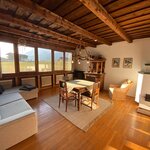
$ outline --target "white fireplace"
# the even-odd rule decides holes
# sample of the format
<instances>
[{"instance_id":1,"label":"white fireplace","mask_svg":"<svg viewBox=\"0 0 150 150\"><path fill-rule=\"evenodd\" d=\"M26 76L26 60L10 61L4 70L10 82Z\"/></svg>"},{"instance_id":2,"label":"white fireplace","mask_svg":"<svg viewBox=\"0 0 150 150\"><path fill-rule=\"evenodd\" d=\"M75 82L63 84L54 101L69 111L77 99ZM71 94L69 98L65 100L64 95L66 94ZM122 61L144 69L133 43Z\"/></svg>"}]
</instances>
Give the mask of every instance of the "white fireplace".
<instances>
[{"instance_id":1,"label":"white fireplace","mask_svg":"<svg viewBox=\"0 0 150 150\"><path fill-rule=\"evenodd\" d=\"M138 112L143 111L147 111L148 114L150 114L150 102L145 100L145 98L146 94L150 94L150 74L148 73L144 73L140 72L139 74L138 72L138 79L137 83L136 94L135 101L139 103L139 109L137 110L141 110Z\"/></svg>"}]
</instances>

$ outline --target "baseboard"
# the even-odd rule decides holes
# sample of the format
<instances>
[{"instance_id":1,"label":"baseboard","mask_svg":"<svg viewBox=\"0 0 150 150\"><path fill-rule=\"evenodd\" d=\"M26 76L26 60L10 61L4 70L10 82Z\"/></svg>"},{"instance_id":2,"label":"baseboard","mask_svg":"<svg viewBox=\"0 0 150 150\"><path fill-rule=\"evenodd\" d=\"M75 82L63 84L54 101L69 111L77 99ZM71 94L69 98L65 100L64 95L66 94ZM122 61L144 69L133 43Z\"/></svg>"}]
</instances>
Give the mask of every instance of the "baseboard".
<instances>
[{"instance_id":1,"label":"baseboard","mask_svg":"<svg viewBox=\"0 0 150 150\"><path fill-rule=\"evenodd\" d=\"M137 110L138 113L145 114L145 115L150 116L150 111L145 109L139 108Z\"/></svg>"}]
</instances>

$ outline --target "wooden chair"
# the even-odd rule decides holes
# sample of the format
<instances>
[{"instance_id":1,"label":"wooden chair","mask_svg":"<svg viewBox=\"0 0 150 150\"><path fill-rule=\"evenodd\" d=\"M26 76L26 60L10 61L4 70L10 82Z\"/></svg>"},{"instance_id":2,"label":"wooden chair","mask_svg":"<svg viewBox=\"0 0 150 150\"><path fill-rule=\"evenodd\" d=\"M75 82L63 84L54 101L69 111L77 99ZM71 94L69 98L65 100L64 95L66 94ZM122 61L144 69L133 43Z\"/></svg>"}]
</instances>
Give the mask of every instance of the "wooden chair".
<instances>
[{"instance_id":1,"label":"wooden chair","mask_svg":"<svg viewBox=\"0 0 150 150\"><path fill-rule=\"evenodd\" d=\"M75 105L76 107L77 94L72 92L68 93L67 89L67 85L65 81L59 81L59 109L60 107L61 100L62 102L66 101L66 110L65 110L67 113L67 108L69 100L70 101L75 101Z\"/></svg>"},{"instance_id":2,"label":"wooden chair","mask_svg":"<svg viewBox=\"0 0 150 150\"><path fill-rule=\"evenodd\" d=\"M129 80L125 80L121 85L118 85L110 84L109 89L109 94L111 99L114 100L125 100L128 92L133 86L133 82Z\"/></svg>"},{"instance_id":3,"label":"wooden chair","mask_svg":"<svg viewBox=\"0 0 150 150\"><path fill-rule=\"evenodd\" d=\"M85 105L86 106L91 108L92 111L93 107L92 109L93 103L97 105L98 105L99 101L99 97L100 87L100 82L96 82L98 83L94 83L92 93L91 92L87 90L87 91L81 94L81 104Z\"/></svg>"}]
</instances>

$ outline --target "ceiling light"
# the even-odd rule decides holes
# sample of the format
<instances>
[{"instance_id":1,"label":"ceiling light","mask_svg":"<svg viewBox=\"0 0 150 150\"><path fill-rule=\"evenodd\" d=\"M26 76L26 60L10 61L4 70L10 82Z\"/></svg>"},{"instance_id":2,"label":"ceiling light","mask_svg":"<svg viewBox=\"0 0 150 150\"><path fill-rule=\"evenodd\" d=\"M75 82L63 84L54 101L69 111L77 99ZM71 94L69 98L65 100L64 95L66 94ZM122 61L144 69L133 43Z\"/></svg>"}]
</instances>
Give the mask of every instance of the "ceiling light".
<instances>
[{"instance_id":1,"label":"ceiling light","mask_svg":"<svg viewBox=\"0 0 150 150\"><path fill-rule=\"evenodd\" d=\"M89 51L82 45L82 38L79 40L81 41L77 46L75 50L75 54L74 52L73 57L74 60L78 60L79 65L80 63L80 59L82 61L86 60L84 61L88 61L91 60L91 55Z\"/></svg>"}]
</instances>

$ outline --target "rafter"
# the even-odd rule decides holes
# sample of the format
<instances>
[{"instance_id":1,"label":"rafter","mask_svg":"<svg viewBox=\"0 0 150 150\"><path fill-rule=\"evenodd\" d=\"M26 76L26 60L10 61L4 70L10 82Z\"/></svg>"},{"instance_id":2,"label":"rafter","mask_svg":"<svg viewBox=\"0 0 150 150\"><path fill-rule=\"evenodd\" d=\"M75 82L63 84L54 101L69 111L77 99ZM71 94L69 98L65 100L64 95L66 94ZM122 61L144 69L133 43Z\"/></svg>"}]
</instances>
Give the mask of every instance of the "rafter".
<instances>
[{"instance_id":1,"label":"rafter","mask_svg":"<svg viewBox=\"0 0 150 150\"><path fill-rule=\"evenodd\" d=\"M0 32L8 33L24 37L32 39L42 41L40 42L44 42L48 44L52 44L56 45L63 46L73 49L75 49L76 45L74 44L65 42L52 39L48 38L45 38L42 36L35 34L23 31L13 28L4 26L2 25L0 25Z\"/></svg>"},{"instance_id":2,"label":"rafter","mask_svg":"<svg viewBox=\"0 0 150 150\"><path fill-rule=\"evenodd\" d=\"M107 25L122 38L130 43L131 42L133 41L131 39L125 32L110 15L105 9L98 1L99 0L78 0L81 2L91 11L100 19Z\"/></svg>"},{"instance_id":3,"label":"rafter","mask_svg":"<svg viewBox=\"0 0 150 150\"><path fill-rule=\"evenodd\" d=\"M111 45L111 42L108 41L103 38L100 37L95 35L92 33L78 26L56 14L55 14L52 12L42 7L35 3L30 0L26 1L27 0L14 0L12 1L6 0L2 3L7 7L10 7L8 6L13 5L18 6L18 7L35 14L36 15L44 18L44 19L49 21L49 20L53 22L58 25L70 30L76 32L81 35L93 40L93 41L96 40L101 43L108 44L106 45Z\"/></svg>"},{"instance_id":4,"label":"rafter","mask_svg":"<svg viewBox=\"0 0 150 150\"><path fill-rule=\"evenodd\" d=\"M29 29L30 30L34 31L38 33L48 35L54 37L63 41L66 41L72 43L78 44L80 43L85 46L90 46L94 47L95 45L85 42L69 37L59 33L53 31L49 29L44 28L31 23L25 21L21 19L15 18L9 15L0 13L0 20L1 20L8 23L13 23L13 24L21 26Z\"/></svg>"},{"instance_id":5,"label":"rafter","mask_svg":"<svg viewBox=\"0 0 150 150\"><path fill-rule=\"evenodd\" d=\"M25 37L26 42L27 40L27 45L31 46L31 45L33 46L47 48L60 50L64 50L65 51L67 49L72 50L74 49L69 49L69 47L67 46L61 46L60 48L60 45L51 44L36 40L31 38L27 38ZM5 33L0 32L0 41L9 42L18 44L18 40L20 37L21 36Z\"/></svg>"}]
</instances>

